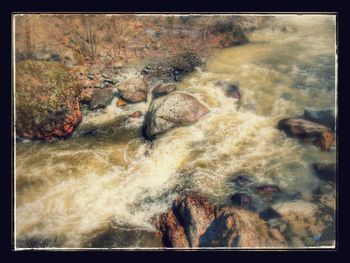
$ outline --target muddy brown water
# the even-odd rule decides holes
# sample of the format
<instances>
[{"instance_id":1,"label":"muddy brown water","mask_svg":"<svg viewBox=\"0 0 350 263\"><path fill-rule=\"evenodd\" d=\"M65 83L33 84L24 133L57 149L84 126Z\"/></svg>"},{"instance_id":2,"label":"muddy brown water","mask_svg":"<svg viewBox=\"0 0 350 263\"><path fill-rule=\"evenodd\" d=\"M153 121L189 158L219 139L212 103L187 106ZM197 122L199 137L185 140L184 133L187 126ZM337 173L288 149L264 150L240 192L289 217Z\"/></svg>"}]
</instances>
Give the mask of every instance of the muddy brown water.
<instances>
[{"instance_id":1,"label":"muddy brown water","mask_svg":"<svg viewBox=\"0 0 350 263\"><path fill-rule=\"evenodd\" d=\"M282 17L274 28L269 28L249 33L250 44L214 51L207 62L206 67L186 77L178 86L178 90L192 93L210 108L210 113L192 126L177 128L169 131L151 144L141 137L142 119L126 117L136 111L146 112L150 101L119 108L115 107L115 100L104 110L85 114L83 122L71 138L50 143L28 141L16 144L15 175L16 188L15 231L18 246L43 246L72 248L92 246L99 247L155 247L160 246L153 234L154 228L150 222L154 216L165 211L179 194L189 190L197 191L219 205L231 202L228 197L238 190L229 182L236 173L250 174L256 184L276 184L286 193L292 195L298 192L307 197L312 195L312 191L321 183L314 173L311 166L312 162L335 162L336 152L322 152L315 146L302 144L298 141L287 137L276 128L277 121L284 117L301 115L305 109L335 109L336 86L335 25L334 17ZM219 80L226 80L239 86L241 97L240 101L227 97L216 84ZM297 28L297 32L284 32L279 29L285 24ZM265 205L256 201L256 209L263 209Z\"/></svg>"}]
</instances>

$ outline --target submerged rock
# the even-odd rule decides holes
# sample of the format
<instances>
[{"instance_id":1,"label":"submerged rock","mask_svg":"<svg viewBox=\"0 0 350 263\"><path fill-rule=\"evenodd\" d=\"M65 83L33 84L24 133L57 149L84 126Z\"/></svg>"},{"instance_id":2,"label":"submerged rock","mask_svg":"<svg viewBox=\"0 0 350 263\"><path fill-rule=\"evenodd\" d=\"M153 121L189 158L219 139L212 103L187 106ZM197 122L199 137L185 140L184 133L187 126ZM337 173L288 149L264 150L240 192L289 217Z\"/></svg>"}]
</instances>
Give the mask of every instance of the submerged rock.
<instances>
[{"instance_id":1,"label":"submerged rock","mask_svg":"<svg viewBox=\"0 0 350 263\"><path fill-rule=\"evenodd\" d=\"M154 98L156 98L167 95L175 91L176 89L176 85L172 83L162 83L158 85L152 90L152 94Z\"/></svg>"},{"instance_id":2,"label":"submerged rock","mask_svg":"<svg viewBox=\"0 0 350 263\"><path fill-rule=\"evenodd\" d=\"M169 130L172 128L191 124L196 122L203 116L209 112L209 109L200 103L196 98L189 94L183 93L172 93L164 97L159 98L153 101L150 106L145 118L143 129L144 136L148 139L152 139L156 136Z\"/></svg>"},{"instance_id":3,"label":"submerged rock","mask_svg":"<svg viewBox=\"0 0 350 263\"><path fill-rule=\"evenodd\" d=\"M320 124L324 125L332 129L333 132L335 128L335 119L334 110L330 109L325 109L327 110L305 110L304 113L303 117L307 120Z\"/></svg>"},{"instance_id":4,"label":"submerged rock","mask_svg":"<svg viewBox=\"0 0 350 263\"><path fill-rule=\"evenodd\" d=\"M142 102L147 100L148 87L148 83L144 80L136 77L132 78L120 83L118 87L119 92L121 97L122 98L127 102L131 103L135 103Z\"/></svg>"},{"instance_id":5,"label":"submerged rock","mask_svg":"<svg viewBox=\"0 0 350 263\"><path fill-rule=\"evenodd\" d=\"M41 139L48 141L54 138L66 138L70 136L75 128L80 122L82 118L79 101L80 90L76 80L67 68L58 62L48 61L29 61L16 62L16 135L23 138L34 139Z\"/></svg>"},{"instance_id":6,"label":"submerged rock","mask_svg":"<svg viewBox=\"0 0 350 263\"><path fill-rule=\"evenodd\" d=\"M260 247L277 246L282 247L286 245L281 233L275 233L275 235L271 235L270 230L266 223L255 213L244 209L225 206L223 207L217 207L204 198L194 193L188 193L176 199L171 209L157 218L155 224L162 237L163 245L169 247Z\"/></svg>"},{"instance_id":7,"label":"submerged rock","mask_svg":"<svg viewBox=\"0 0 350 263\"><path fill-rule=\"evenodd\" d=\"M315 163L314 165L313 163L313 168L315 171L317 176L321 179L326 181L335 182L336 168L336 167L335 163Z\"/></svg>"},{"instance_id":8,"label":"submerged rock","mask_svg":"<svg viewBox=\"0 0 350 263\"><path fill-rule=\"evenodd\" d=\"M112 101L114 97L114 90L112 89L107 88L105 89L95 89L93 93L91 101L89 103L89 109L92 110L102 108L104 108L109 105Z\"/></svg>"}]
</instances>

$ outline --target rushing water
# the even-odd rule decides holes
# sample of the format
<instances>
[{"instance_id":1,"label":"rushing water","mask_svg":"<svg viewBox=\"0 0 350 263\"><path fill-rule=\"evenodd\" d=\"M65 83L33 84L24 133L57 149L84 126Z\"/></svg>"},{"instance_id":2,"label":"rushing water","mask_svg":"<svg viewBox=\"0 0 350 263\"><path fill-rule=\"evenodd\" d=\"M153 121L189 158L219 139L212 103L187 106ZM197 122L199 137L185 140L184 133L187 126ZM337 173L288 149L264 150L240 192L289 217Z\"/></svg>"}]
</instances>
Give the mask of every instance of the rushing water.
<instances>
[{"instance_id":1,"label":"rushing water","mask_svg":"<svg viewBox=\"0 0 350 263\"><path fill-rule=\"evenodd\" d=\"M151 233L155 230L150 222L154 216L165 211L179 194L187 190L195 190L217 203L227 203L234 189L229 182L234 174L241 172L251 174L256 182L277 184L288 193L301 192L303 196L310 196L313 189L320 183L311 168L312 162L335 161L335 152L322 152L315 146L302 144L298 141L287 137L275 127L280 118L301 115L305 109L335 108L335 22L333 17L320 17L296 16L281 18L275 27L253 32L249 35L250 43L246 45L214 51L207 63L206 68L199 70L187 77L178 85L178 89L192 93L210 108L210 113L193 126L172 129L151 144L141 138L142 119L133 119L126 116L137 110L146 112L150 102L130 105L123 109L115 107L115 100L104 110L87 114L79 128L71 138L50 143L36 142L16 143L16 236L18 240L43 240L56 247L84 247L90 240L109 229L127 229L135 231L118 241L118 237L113 240L115 246L157 246L147 234L135 235L135 233ZM227 80L239 85L242 97L240 102L232 98L228 98L216 84L219 80ZM284 23L298 30L279 30Z\"/></svg>"}]
</instances>

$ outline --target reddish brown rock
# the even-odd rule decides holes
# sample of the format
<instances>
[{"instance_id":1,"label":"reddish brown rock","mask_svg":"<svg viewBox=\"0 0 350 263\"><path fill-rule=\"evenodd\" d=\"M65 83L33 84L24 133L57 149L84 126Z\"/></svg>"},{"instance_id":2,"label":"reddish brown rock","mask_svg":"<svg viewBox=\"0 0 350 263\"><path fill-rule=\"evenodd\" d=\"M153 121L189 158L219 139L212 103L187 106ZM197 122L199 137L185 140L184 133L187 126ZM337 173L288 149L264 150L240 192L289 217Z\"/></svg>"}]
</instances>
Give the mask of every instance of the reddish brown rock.
<instances>
[{"instance_id":1,"label":"reddish brown rock","mask_svg":"<svg viewBox=\"0 0 350 263\"><path fill-rule=\"evenodd\" d=\"M271 247L285 247L286 243L282 234L275 230L270 231L268 226L256 213L243 209L226 206L222 207L215 206L207 200L194 193L189 193L176 199L171 209L158 217L155 224L162 237L163 245L169 247Z\"/></svg>"},{"instance_id":2,"label":"reddish brown rock","mask_svg":"<svg viewBox=\"0 0 350 263\"><path fill-rule=\"evenodd\" d=\"M134 118L139 118L143 115L141 111L137 111L129 115L129 117Z\"/></svg>"},{"instance_id":3,"label":"reddish brown rock","mask_svg":"<svg viewBox=\"0 0 350 263\"><path fill-rule=\"evenodd\" d=\"M334 144L334 135L329 128L323 125L299 118L289 118L281 120L278 124L278 128L284 131L288 136L295 137L301 139L305 143L312 143L320 147L323 151L327 151L332 144Z\"/></svg>"},{"instance_id":4,"label":"reddish brown rock","mask_svg":"<svg viewBox=\"0 0 350 263\"><path fill-rule=\"evenodd\" d=\"M125 106L127 104L126 101L121 98L119 98L116 103L117 106L120 107Z\"/></svg>"}]
</instances>

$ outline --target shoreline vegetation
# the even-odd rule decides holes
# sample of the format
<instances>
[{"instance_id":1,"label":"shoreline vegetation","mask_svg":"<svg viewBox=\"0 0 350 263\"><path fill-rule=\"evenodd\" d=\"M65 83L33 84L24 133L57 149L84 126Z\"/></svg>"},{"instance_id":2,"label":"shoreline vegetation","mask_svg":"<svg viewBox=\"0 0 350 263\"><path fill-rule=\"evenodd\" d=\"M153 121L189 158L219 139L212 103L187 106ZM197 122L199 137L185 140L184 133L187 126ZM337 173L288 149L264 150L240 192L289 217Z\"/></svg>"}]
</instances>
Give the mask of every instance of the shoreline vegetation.
<instances>
[{"instance_id":1,"label":"shoreline vegetation","mask_svg":"<svg viewBox=\"0 0 350 263\"><path fill-rule=\"evenodd\" d=\"M135 111L128 118L143 118L143 138L151 142L174 127L187 126L197 122L211 110L189 93L177 91L177 86L186 75L205 65L211 51L250 43L246 33L274 25L274 17L256 16L145 16L123 15L112 16L90 15L16 15L15 46L16 74L15 78L16 118L16 142L20 143L28 139L49 142L69 138L78 127L86 113L107 107L114 99L121 109L127 105L144 102L151 98L148 112ZM333 231L335 218L335 164L320 162L313 165L314 173L325 183L319 187L311 200L302 200L295 196L291 198L277 185L257 184L246 173L234 174L232 183L243 191L234 193L229 197L233 205L219 206L211 203L199 194L190 192L178 196L166 213L157 216L152 220L157 232L109 229L96 235L86 243L84 247L114 247L114 240L119 237L127 240L140 239L140 247L231 247L250 248L265 247L274 248L305 247L319 245L333 246L335 238ZM335 118L333 110L312 111L306 109L303 116L287 116L276 124L276 128L305 145L314 144L324 153L336 151ZM27 240L17 240L17 247L61 247L60 240L43 240L32 238ZM241 96L238 84L221 81L216 85L225 91L226 96L239 100ZM252 202L256 197L272 205L258 213ZM297 32L294 27L284 26L279 29L283 32ZM272 204L273 200L293 199Z\"/></svg>"}]
</instances>

